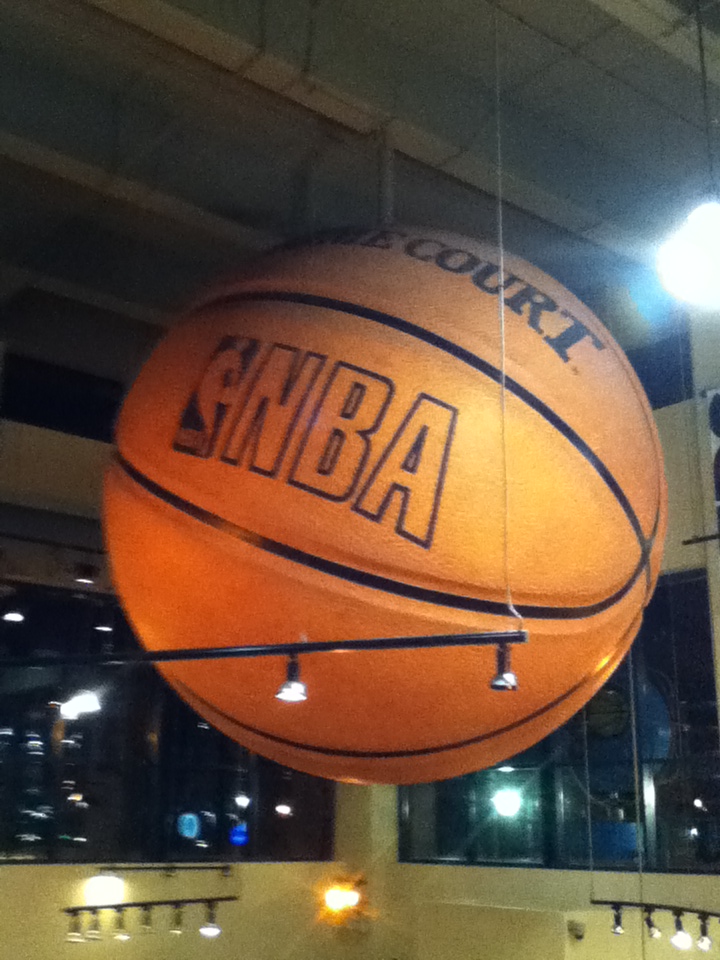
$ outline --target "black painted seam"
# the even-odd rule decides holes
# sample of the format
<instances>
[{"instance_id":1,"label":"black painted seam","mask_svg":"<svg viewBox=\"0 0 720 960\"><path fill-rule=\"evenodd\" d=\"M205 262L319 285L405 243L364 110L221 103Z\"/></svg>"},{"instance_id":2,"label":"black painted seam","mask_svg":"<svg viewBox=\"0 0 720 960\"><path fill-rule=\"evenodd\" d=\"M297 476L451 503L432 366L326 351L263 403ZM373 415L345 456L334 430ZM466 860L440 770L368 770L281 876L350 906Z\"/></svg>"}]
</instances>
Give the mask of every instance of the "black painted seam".
<instances>
[{"instance_id":1,"label":"black painted seam","mask_svg":"<svg viewBox=\"0 0 720 960\"><path fill-rule=\"evenodd\" d=\"M312 554L272 539L226 520L168 490L145 475L118 453L115 461L128 477L150 494L186 515L208 526L266 552L333 577L365 587L422 602L473 612L515 618L516 614L505 603L460 595L425 588L390 578L374 574ZM615 605L631 590L648 563L647 553L643 553L634 571L626 583L611 596L594 604L582 607L555 607L515 604L515 610L524 619L583 619L601 613Z\"/></svg>"},{"instance_id":2,"label":"black painted seam","mask_svg":"<svg viewBox=\"0 0 720 960\"><path fill-rule=\"evenodd\" d=\"M461 346L414 323L386 313L354 303L306 293L282 291L250 291L244 293L230 294L204 304L199 309L204 310L246 302L282 302L312 306L344 313L374 322L415 338L447 353L499 384L503 382L502 370ZM611 492L628 519L642 551L647 554L653 543L645 537L638 518L620 485L610 470L576 431L550 407L534 394L512 378L506 376L504 381L506 389L536 412L564 437L592 467Z\"/></svg>"}]
</instances>

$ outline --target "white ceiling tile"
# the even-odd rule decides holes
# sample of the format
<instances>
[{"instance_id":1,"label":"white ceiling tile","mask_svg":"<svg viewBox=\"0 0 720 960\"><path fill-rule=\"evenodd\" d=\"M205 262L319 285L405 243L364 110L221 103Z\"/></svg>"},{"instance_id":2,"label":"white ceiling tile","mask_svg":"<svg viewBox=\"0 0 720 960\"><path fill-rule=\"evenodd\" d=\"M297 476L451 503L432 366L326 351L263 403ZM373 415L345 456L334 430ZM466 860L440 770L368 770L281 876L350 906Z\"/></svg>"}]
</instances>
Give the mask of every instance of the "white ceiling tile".
<instances>
[{"instance_id":1,"label":"white ceiling tile","mask_svg":"<svg viewBox=\"0 0 720 960\"><path fill-rule=\"evenodd\" d=\"M671 183L692 173L702 161L703 152L701 131L651 100L647 96L578 57L569 57L561 64L555 65L523 92L524 101L552 118L553 124L590 143L596 143L605 151L655 178L659 184Z\"/></svg>"},{"instance_id":2,"label":"white ceiling tile","mask_svg":"<svg viewBox=\"0 0 720 960\"><path fill-rule=\"evenodd\" d=\"M677 115L697 124L702 124L702 104L699 72L687 66L652 42L623 27L619 26L585 46L582 51L582 57L639 90ZM719 91L713 90L714 99L717 105Z\"/></svg>"},{"instance_id":3,"label":"white ceiling tile","mask_svg":"<svg viewBox=\"0 0 720 960\"><path fill-rule=\"evenodd\" d=\"M499 5L524 23L564 46L574 49L614 26L617 21L591 2L584 0L517 0L499 0Z\"/></svg>"}]
</instances>

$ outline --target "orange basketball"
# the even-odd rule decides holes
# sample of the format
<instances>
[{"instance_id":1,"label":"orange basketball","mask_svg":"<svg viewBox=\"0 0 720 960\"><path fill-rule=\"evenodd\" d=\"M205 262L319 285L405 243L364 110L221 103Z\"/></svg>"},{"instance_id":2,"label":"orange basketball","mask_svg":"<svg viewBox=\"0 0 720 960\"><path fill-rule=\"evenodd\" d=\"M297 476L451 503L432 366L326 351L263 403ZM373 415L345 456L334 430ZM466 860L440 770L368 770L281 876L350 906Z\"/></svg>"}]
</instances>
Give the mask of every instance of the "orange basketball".
<instances>
[{"instance_id":1,"label":"orange basketball","mask_svg":"<svg viewBox=\"0 0 720 960\"><path fill-rule=\"evenodd\" d=\"M281 656L163 664L163 675L203 717L245 746L292 767L339 780L409 783L450 777L491 765L533 744L571 716L605 682L629 648L658 575L666 522L666 489L658 439L647 400L623 353L593 314L560 284L519 258L504 260L505 389L496 247L457 236L400 228L347 233L275 252L198 304L157 347L125 400L117 431L117 455L106 476L105 523L115 584L136 631L149 650L298 642L448 634L525 628L530 640L511 649L518 690L491 691L496 652L493 646L307 653L299 660L309 699L299 704L275 699L288 662Z\"/></svg>"}]
</instances>

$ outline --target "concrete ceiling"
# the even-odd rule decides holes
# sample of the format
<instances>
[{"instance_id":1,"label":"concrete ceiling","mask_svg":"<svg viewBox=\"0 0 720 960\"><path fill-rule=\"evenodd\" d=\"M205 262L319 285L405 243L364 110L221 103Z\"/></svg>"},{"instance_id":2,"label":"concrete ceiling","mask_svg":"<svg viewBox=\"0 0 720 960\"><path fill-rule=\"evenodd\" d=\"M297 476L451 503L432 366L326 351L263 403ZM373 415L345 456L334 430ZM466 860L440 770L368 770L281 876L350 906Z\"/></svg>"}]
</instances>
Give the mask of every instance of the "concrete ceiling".
<instances>
[{"instance_id":1,"label":"concrete ceiling","mask_svg":"<svg viewBox=\"0 0 720 960\"><path fill-rule=\"evenodd\" d=\"M0 307L7 317L0 333L20 350L43 353L37 323L24 349L21 300L37 290L66 304L48 324L68 307L135 331L164 323L168 313L200 284L287 237L338 224L375 222L379 213L382 152L389 143L394 151L394 213L399 220L437 225L469 233L494 232L497 134L501 133L507 245L588 295L629 263L650 264L658 242L708 190L708 170L694 28L685 0L496 0L127 0L0 0ZM712 116L720 113L720 6L706 2ZM496 116L496 53L500 71L500 123Z\"/></svg>"}]
</instances>

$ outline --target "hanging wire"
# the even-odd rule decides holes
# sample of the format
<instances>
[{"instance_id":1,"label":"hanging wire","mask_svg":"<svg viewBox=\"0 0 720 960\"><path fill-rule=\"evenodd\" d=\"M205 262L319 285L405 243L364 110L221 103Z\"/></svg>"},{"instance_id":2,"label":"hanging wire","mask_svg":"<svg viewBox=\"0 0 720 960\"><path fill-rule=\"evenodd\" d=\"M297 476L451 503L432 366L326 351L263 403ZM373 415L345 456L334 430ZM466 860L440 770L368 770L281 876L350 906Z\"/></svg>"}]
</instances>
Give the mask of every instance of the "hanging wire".
<instances>
[{"instance_id":1,"label":"hanging wire","mask_svg":"<svg viewBox=\"0 0 720 960\"><path fill-rule=\"evenodd\" d=\"M635 692L635 676L633 651L631 646L628 655L631 732L632 738L633 770L635 801L635 819L637 835L638 869L638 887L639 901L644 904L644 845L645 841L644 826L644 796L641 790L641 778L637 721L637 706ZM646 953L646 938L641 932L641 951L644 959Z\"/></svg>"},{"instance_id":2,"label":"hanging wire","mask_svg":"<svg viewBox=\"0 0 720 960\"><path fill-rule=\"evenodd\" d=\"M590 887L590 900L595 900L594 875L594 850L592 832L592 798L590 782L590 772L587 725L587 708L583 705L582 714L582 726L584 761L585 790L588 848L588 860Z\"/></svg>"},{"instance_id":3,"label":"hanging wire","mask_svg":"<svg viewBox=\"0 0 720 960\"><path fill-rule=\"evenodd\" d=\"M503 166L501 116L502 99L501 94L501 65L499 11L496 6L494 13L495 102L496 122L496 182L497 204L498 286L498 316L500 335L501 367L500 393L501 415L501 437L504 496L504 570L507 606L509 614L522 622L522 617L513 604L509 559L509 522L510 506L506 419L506 340L505 317L503 208Z\"/></svg>"},{"instance_id":4,"label":"hanging wire","mask_svg":"<svg viewBox=\"0 0 720 960\"><path fill-rule=\"evenodd\" d=\"M709 101L709 91L701 4L700 0L695 0L695 20L701 80L701 89L706 142L708 168L711 193L717 198L719 192L716 174L712 132L712 122Z\"/></svg>"}]
</instances>

